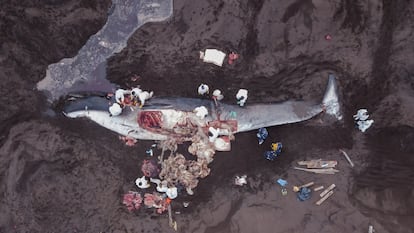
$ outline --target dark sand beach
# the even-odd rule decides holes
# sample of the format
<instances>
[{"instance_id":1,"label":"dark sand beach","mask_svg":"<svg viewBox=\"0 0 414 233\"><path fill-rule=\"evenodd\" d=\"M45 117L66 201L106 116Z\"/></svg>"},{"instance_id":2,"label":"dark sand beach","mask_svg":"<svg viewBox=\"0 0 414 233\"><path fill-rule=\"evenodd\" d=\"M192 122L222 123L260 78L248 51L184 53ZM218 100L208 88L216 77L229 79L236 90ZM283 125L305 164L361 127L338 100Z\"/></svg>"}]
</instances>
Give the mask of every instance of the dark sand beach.
<instances>
[{"instance_id":1,"label":"dark sand beach","mask_svg":"<svg viewBox=\"0 0 414 233\"><path fill-rule=\"evenodd\" d=\"M368 226L373 225L377 233L413 233L414 224L414 1L405 0L333 1L309 0L284 1L266 0L239 1L235 0L213 1L174 0L173 16L164 22L146 24L134 33L125 49L109 59L106 75L110 81L126 88L138 85L154 92L156 96L197 97L197 87L201 83L223 90L225 103L235 103L234 97L239 87L250 90L247 104L282 101L290 99L322 100L329 73L336 74L343 116L339 122L323 114L305 122L268 128L269 137L262 146L257 144L256 131L237 134L231 152L218 152L210 166L211 174L200 181L193 196L181 195L171 203L179 232L225 233L230 232L284 232L368 232ZM22 1L2 0L0 14L0 232L175 232L169 227L167 214L159 215L150 208L131 213L122 205L122 195L130 190L138 190L134 182L141 175L140 165L153 141L141 141L129 148L112 132L84 119L67 119L59 111L54 115L43 93L36 90L36 83L43 79L48 65L66 57L73 57L86 41L104 25L111 4L109 0ZM314 205L320 196L315 192L310 200L299 202L291 187L312 181L326 186L335 183L337 187L334 194L320 206ZM311 174L293 169L297 161L314 158L337 160L339 173L334 175ZM216 48L228 53L235 50L241 56L233 65L225 64L221 67L203 63L199 58L199 51L207 48ZM374 123L364 134L355 128L353 116L359 108L367 108ZM262 156L276 140L284 143L282 155L272 162ZM248 175L248 185L241 187L233 185L234 176ZM288 181L288 195L283 196L276 181L279 177ZM356 166L352 169L340 152L341 147L349 154ZM140 75L140 80L132 81L132 75ZM182 202L190 202L185 209Z\"/></svg>"}]
</instances>

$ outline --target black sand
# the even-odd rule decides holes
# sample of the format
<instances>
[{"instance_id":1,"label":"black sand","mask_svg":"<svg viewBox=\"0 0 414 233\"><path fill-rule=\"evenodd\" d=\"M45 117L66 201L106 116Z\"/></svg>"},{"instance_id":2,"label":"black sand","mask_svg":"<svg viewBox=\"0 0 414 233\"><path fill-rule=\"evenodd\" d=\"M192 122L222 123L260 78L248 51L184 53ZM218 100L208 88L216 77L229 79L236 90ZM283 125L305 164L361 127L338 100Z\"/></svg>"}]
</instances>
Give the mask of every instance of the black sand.
<instances>
[{"instance_id":1,"label":"black sand","mask_svg":"<svg viewBox=\"0 0 414 233\"><path fill-rule=\"evenodd\" d=\"M223 91L227 102L234 102L233 97L239 88L247 88L250 92L248 103L300 99L321 99L329 72L337 75L340 89L344 121L327 124L327 117L319 117L308 122L269 128L270 136L264 145L258 146L254 131L238 135L230 153L217 153L211 168L211 175L202 181L192 197L181 197L172 203L180 232L368 232L368 225L373 225L377 232L412 232L414 213L414 108L414 2L405 0L339 1L298 0L294 1L192 1L176 0L174 16L166 22L146 25L136 32L124 50L109 61L108 78L124 87L130 87L139 84L161 96L197 97L196 88L202 81ZM149 210L131 215L121 203L122 193L135 189L134 180L140 175L140 163L152 142L140 142L131 149L118 140L116 135L85 120L69 120L60 115L50 117L44 96L35 90L36 83L44 77L47 65L75 55L78 50L104 23L110 1L20 1L2 0L0 12L0 130L0 232L171 232L166 215L158 215ZM309 201L299 202L289 187L288 196L282 196L275 180L280 177L287 179L290 185L313 181L327 186L334 182L338 187L334 195L321 206L315 206L317 193ZM291 169L298 159L319 158L338 160L340 173L336 175L313 175ZM226 65L222 68L203 63L198 58L198 51L212 46L227 52L235 51L242 56L233 66ZM352 116L360 108L367 108L376 122L365 134L354 128ZM272 141L282 141L285 146L281 157L271 163L261 156ZM249 185L240 188L233 185L233 176L247 173ZM352 170L339 152L344 147L356 165ZM135 83L129 79L134 73L143 77ZM182 208L182 201L191 201L188 208ZM324 39L327 34L332 36L331 40Z\"/></svg>"}]
</instances>

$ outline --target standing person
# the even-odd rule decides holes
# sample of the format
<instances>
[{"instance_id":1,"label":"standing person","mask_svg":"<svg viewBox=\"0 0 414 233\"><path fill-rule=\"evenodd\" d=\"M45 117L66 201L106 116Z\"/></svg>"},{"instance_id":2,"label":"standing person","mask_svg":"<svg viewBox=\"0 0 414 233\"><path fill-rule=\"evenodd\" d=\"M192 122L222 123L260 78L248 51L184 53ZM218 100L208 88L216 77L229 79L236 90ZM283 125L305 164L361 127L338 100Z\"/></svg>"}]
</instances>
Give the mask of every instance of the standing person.
<instances>
[{"instance_id":1,"label":"standing person","mask_svg":"<svg viewBox=\"0 0 414 233\"><path fill-rule=\"evenodd\" d=\"M248 91L245 89L239 89L238 93L236 94L237 104L239 104L239 106L243 107L247 100L248 96Z\"/></svg>"},{"instance_id":2,"label":"standing person","mask_svg":"<svg viewBox=\"0 0 414 233\"><path fill-rule=\"evenodd\" d=\"M224 96L220 90L219 89L215 89L213 92L213 97L211 97L215 100L220 101L224 98Z\"/></svg>"},{"instance_id":3,"label":"standing person","mask_svg":"<svg viewBox=\"0 0 414 233\"><path fill-rule=\"evenodd\" d=\"M209 86L205 84L201 84L198 88L198 94L200 95L204 95L209 93Z\"/></svg>"}]
</instances>

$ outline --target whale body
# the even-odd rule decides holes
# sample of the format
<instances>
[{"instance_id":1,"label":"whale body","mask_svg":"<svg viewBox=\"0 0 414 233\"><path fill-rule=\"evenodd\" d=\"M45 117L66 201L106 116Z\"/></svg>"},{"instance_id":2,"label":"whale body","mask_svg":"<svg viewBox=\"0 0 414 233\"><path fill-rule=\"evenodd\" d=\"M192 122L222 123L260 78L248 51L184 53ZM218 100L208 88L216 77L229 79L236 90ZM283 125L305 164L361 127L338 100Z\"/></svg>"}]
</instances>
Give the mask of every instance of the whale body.
<instances>
[{"instance_id":1,"label":"whale body","mask_svg":"<svg viewBox=\"0 0 414 233\"><path fill-rule=\"evenodd\" d=\"M288 101L280 103L260 104L250 104L243 107L212 101L214 100L191 98L153 97L146 102L145 106L141 108L133 106L125 108L120 116L111 116L108 111L109 104L108 99L103 96L92 96L75 98L67 103L63 111L64 115L70 118L87 118L106 128L119 134L140 140L166 140L172 137L178 138L182 141L190 141L200 130L207 134L210 127L220 129L223 135L231 135L261 128L305 121L323 112L340 117L335 75L330 75L323 100L318 103L306 101ZM203 105L208 111L207 116L203 119L196 115L194 109Z\"/></svg>"}]
</instances>

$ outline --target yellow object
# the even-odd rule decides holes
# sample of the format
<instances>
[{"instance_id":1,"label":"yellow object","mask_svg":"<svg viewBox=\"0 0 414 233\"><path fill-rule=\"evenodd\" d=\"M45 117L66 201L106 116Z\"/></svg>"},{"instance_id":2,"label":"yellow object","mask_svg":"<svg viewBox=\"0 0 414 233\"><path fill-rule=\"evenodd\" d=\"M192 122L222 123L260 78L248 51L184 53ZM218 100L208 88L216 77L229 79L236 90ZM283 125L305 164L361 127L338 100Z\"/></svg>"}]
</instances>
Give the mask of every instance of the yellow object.
<instances>
[{"instance_id":1,"label":"yellow object","mask_svg":"<svg viewBox=\"0 0 414 233\"><path fill-rule=\"evenodd\" d=\"M271 149L274 151L276 151L278 147L278 144L280 143L272 143L271 145Z\"/></svg>"},{"instance_id":2,"label":"yellow object","mask_svg":"<svg viewBox=\"0 0 414 233\"><path fill-rule=\"evenodd\" d=\"M301 189L297 186L293 186L293 191L295 192L297 192Z\"/></svg>"}]
</instances>

